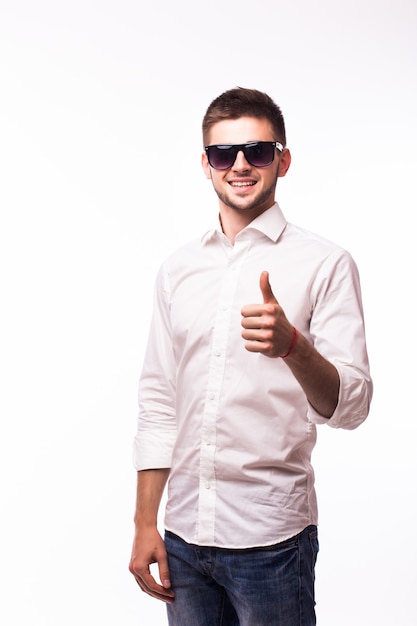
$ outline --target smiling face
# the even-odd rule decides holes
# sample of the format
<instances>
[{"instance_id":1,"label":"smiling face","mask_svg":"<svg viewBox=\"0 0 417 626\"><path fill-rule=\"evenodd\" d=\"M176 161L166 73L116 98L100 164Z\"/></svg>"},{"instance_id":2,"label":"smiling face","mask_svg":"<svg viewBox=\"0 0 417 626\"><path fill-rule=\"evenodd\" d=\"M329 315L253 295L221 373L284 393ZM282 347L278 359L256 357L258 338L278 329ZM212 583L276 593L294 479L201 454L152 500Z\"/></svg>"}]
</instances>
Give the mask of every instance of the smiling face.
<instances>
[{"instance_id":1,"label":"smiling face","mask_svg":"<svg viewBox=\"0 0 417 626\"><path fill-rule=\"evenodd\" d=\"M226 170L217 170L211 167L204 152L202 159L203 169L207 178L211 180L220 204L220 212L247 212L248 221L252 221L256 217L272 206L275 200L275 190L277 182L277 178L285 175L289 167L291 159L288 149L284 149L282 153L275 149L274 161L266 167L255 167L248 163L242 151L238 152L236 159L232 166ZM275 137L270 124L268 120L251 117L242 117L237 119L223 120L214 124L210 130L209 139L206 145L221 144L243 144L253 141L279 141L280 137Z\"/></svg>"}]
</instances>

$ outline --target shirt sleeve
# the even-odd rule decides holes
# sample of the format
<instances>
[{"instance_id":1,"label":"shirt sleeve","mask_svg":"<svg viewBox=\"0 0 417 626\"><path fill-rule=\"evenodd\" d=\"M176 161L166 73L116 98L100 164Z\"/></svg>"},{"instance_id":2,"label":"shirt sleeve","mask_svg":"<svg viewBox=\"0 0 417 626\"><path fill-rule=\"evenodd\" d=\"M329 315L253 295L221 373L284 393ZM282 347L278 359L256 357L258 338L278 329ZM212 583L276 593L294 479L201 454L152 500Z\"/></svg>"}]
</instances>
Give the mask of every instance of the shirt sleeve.
<instances>
[{"instance_id":1,"label":"shirt sleeve","mask_svg":"<svg viewBox=\"0 0 417 626\"><path fill-rule=\"evenodd\" d=\"M349 253L344 250L338 250L328 257L317 274L312 293L312 312L310 331L316 349L335 366L339 374L340 384L338 403L333 416L329 419L319 415L310 404L307 415L311 421L318 424L326 424L335 428L353 429L359 426L368 416L373 389L366 345L364 320L359 275L356 265Z\"/></svg>"},{"instance_id":2,"label":"shirt sleeve","mask_svg":"<svg viewBox=\"0 0 417 626\"><path fill-rule=\"evenodd\" d=\"M175 360L173 352L172 333L170 319L170 295L169 278L163 266L158 273L155 286L153 313L146 351L139 383L139 406L137 432L133 443L133 462L136 470L167 468L171 466L172 451L176 436L175 394L176 390Z\"/></svg>"}]
</instances>

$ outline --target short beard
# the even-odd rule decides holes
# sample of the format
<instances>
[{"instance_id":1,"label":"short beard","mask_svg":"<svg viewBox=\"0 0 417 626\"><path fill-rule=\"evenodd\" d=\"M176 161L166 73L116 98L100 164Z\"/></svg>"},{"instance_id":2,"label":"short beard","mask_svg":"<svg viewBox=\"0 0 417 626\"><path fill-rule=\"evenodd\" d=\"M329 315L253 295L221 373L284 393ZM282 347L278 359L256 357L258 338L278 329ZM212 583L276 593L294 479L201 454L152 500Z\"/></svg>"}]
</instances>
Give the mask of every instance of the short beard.
<instances>
[{"instance_id":1,"label":"short beard","mask_svg":"<svg viewBox=\"0 0 417 626\"><path fill-rule=\"evenodd\" d=\"M234 210L239 211L248 211L256 209L266 201L274 192L276 184L275 182L258 197L254 199L252 203L242 207L236 204L232 201L224 194L218 191L214 188L217 195L220 201L225 205Z\"/></svg>"}]
</instances>

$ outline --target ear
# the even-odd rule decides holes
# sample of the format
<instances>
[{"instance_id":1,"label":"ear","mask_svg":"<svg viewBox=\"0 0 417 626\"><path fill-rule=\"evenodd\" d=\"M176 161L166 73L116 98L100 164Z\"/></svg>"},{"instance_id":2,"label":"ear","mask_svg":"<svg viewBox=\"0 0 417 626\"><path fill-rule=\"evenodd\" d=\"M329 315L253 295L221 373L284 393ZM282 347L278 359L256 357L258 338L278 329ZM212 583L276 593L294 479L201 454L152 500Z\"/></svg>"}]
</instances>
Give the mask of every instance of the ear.
<instances>
[{"instance_id":1,"label":"ear","mask_svg":"<svg viewBox=\"0 0 417 626\"><path fill-rule=\"evenodd\" d=\"M283 153L282 151L280 162L278 174L278 177L282 177L285 176L290 166L291 162L291 154L289 150L290 149L284 148Z\"/></svg>"},{"instance_id":2,"label":"ear","mask_svg":"<svg viewBox=\"0 0 417 626\"><path fill-rule=\"evenodd\" d=\"M207 179L211 179L212 177L211 172L211 168L209 164L207 156L205 152L202 153L201 161L203 170L205 175Z\"/></svg>"}]
</instances>

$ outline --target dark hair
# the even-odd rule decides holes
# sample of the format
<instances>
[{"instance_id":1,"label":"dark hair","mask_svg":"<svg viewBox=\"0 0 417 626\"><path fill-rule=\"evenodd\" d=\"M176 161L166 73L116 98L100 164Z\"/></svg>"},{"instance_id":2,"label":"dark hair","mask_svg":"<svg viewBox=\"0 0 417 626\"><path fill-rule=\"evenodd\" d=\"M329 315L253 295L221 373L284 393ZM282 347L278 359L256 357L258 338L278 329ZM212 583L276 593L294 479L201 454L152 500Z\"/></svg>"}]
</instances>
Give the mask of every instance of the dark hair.
<instances>
[{"instance_id":1,"label":"dark hair","mask_svg":"<svg viewBox=\"0 0 417 626\"><path fill-rule=\"evenodd\" d=\"M253 117L260 119L265 119L269 121L275 134L274 139L281 142L285 147L286 143L285 123L281 110L271 98L265 93L252 89L238 87L233 89L226 91L212 101L207 110L203 119L202 128L204 145L207 145L208 137L210 130L215 123L229 119L237 119L244 116Z\"/></svg>"}]
</instances>

